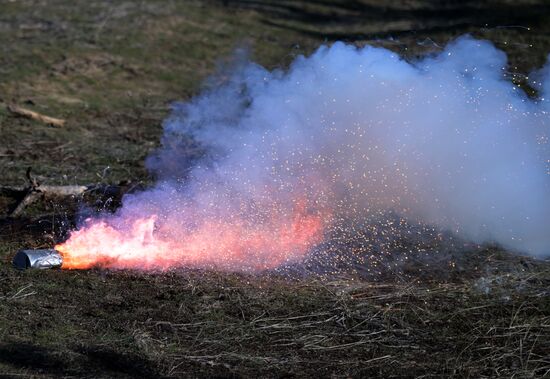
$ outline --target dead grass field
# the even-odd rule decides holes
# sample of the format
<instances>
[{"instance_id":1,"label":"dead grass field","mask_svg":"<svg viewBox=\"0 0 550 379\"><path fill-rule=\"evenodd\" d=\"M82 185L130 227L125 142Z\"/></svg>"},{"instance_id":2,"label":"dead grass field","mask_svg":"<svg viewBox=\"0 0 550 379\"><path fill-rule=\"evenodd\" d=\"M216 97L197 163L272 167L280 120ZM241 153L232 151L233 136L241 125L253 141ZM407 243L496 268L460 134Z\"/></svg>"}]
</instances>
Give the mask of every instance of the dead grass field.
<instances>
[{"instance_id":1,"label":"dead grass field","mask_svg":"<svg viewBox=\"0 0 550 379\"><path fill-rule=\"evenodd\" d=\"M473 246L438 255L429 260L420 260L375 278L353 275L297 277L280 273L255 276L185 270L164 274L101 271L14 271L10 260L21 247L48 247L64 236L83 205L76 201L52 199L31 206L20 219L6 217L14 199L0 198L0 377L85 377L89 378L224 377L502 377L527 378L550 377L550 262L518 256L494 246ZM508 77L525 88L525 74L542 65L550 49L550 4L542 0L502 1L343 0L125 1L0 0L0 186L25 184L25 170L30 166L40 182L51 184L134 183L145 185L151 182L142 162L157 145L171 101L190 99L206 77L238 47L249 47L252 59L270 68L285 68L298 54L307 54L321 44L336 40L389 47L410 59L439 50L448 40L465 33L489 39L509 54ZM65 127L54 128L9 114L9 103L68 120ZM106 199L94 196L85 200L90 208L104 208Z\"/></svg>"}]
</instances>

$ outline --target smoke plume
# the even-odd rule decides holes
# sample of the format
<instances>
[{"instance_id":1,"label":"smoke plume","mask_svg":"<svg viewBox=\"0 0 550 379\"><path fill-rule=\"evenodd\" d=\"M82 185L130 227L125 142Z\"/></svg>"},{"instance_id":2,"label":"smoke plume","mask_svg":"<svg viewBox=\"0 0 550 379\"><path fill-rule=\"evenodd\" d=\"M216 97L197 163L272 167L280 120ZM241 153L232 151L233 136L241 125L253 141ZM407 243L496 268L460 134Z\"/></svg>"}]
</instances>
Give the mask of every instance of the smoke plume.
<instances>
[{"instance_id":1,"label":"smoke plume","mask_svg":"<svg viewBox=\"0 0 550 379\"><path fill-rule=\"evenodd\" d=\"M238 270L258 270L298 261L337 230L353 228L390 211L406 219L450 231L476 242L496 242L507 248L539 256L550 255L550 143L550 64L532 75L532 84L540 96L533 99L503 76L507 65L505 54L490 43L463 37L451 43L441 52L410 63L387 49L369 47L359 48L341 43L320 47L311 57L298 57L287 71L270 71L248 62L224 77L223 83L211 86L189 102L175 105L171 116L165 121L162 145L146 162L159 181L152 189L125 197L123 206L115 215L88 222L60 248L68 257L86 254L89 262L115 267L166 268L183 265ZM191 158L190 150L201 152Z\"/></svg>"}]
</instances>

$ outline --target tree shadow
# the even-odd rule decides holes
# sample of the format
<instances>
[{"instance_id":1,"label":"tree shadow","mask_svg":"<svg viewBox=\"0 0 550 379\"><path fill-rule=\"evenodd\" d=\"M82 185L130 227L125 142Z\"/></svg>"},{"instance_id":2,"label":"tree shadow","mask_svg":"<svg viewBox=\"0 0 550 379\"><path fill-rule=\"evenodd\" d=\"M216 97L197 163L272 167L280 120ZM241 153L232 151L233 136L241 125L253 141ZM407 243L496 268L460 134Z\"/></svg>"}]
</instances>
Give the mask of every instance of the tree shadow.
<instances>
[{"instance_id":1,"label":"tree shadow","mask_svg":"<svg viewBox=\"0 0 550 379\"><path fill-rule=\"evenodd\" d=\"M263 22L268 25L291 30L316 38L326 40L361 40L386 37L414 33L421 34L443 32L455 32L475 27L522 26L528 27L547 26L550 16L550 3L542 1L535 4L516 3L512 4L489 4L477 1L457 1L451 0L419 1L413 8L405 2L401 5L382 1L370 4L355 0L345 0L339 1L327 0L276 1L270 0L232 0L223 2L226 7L237 9L253 9L263 14ZM379 32L361 32L362 27L370 23L382 23L389 27ZM419 26L412 29L401 26L391 27L391 23L403 24L403 20Z\"/></svg>"},{"instance_id":2,"label":"tree shadow","mask_svg":"<svg viewBox=\"0 0 550 379\"><path fill-rule=\"evenodd\" d=\"M0 362L7 364L16 368L22 368L36 372L46 373L58 376L71 374L71 370L66 367L66 362L62 359L52 354L51 350L25 343L14 343L10 344L4 344L0 345Z\"/></svg>"},{"instance_id":3,"label":"tree shadow","mask_svg":"<svg viewBox=\"0 0 550 379\"><path fill-rule=\"evenodd\" d=\"M76 348L68 354L66 352L26 343L2 343L0 347L0 362L11 366L17 370L25 370L27 375L38 374L45 374L55 376L68 376L81 375L94 377L98 374L107 374L115 377L146 378L164 378L150 361L137 355L122 353L103 347L90 347Z\"/></svg>"}]
</instances>

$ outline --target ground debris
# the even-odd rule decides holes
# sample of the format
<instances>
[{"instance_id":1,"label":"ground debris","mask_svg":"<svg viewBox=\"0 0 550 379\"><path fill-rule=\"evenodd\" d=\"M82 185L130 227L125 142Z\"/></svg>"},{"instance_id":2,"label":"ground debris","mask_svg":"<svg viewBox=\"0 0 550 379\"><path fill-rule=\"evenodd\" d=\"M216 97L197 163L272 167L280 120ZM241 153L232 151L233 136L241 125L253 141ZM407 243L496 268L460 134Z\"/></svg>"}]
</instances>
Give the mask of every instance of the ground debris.
<instances>
[{"instance_id":1,"label":"ground debris","mask_svg":"<svg viewBox=\"0 0 550 379\"><path fill-rule=\"evenodd\" d=\"M27 118L44 123L51 126L58 127L62 127L65 125L66 121L63 119L56 118L44 115L35 111L20 107L12 104L7 107L8 111L15 115L15 116Z\"/></svg>"}]
</instances>

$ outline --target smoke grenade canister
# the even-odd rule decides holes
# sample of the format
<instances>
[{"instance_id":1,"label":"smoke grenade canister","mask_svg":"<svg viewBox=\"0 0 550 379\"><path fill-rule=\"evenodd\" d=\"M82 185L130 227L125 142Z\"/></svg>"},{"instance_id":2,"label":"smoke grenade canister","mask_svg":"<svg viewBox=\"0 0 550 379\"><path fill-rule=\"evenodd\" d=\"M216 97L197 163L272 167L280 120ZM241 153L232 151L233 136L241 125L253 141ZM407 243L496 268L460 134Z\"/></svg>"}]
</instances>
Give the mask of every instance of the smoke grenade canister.
<instances>
[{"instance_id":1,"label":"smoke grenade canister","mask_svg":"<svg viewBox=\"0 0 550 379\"><path fill-rule=\"evenodd\" d=\"M54 249L25 249L18 251L13 260L14 267L20 270L30 269L39 269L60 268L62 265L63 259L60 253Z\"/></svg>"}]
</instances>

